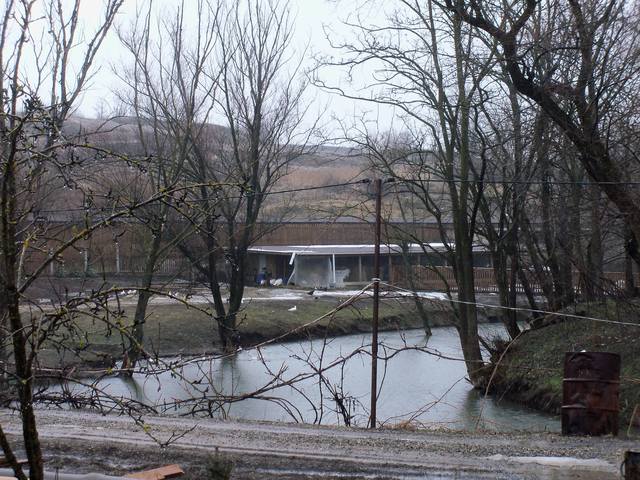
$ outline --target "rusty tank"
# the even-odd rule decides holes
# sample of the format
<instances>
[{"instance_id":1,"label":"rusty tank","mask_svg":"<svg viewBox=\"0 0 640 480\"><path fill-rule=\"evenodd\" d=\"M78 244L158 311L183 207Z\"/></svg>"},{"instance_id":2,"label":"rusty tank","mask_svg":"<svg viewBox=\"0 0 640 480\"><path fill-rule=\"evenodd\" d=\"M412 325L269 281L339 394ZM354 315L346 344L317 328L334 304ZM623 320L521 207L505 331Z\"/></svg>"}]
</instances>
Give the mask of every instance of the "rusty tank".
<instances>
[{"instance_id":1,"label":"rusty tank","mask_svg":"<svg viewBox=\"0 0 640 480\"><path fill-rule=\"evenodd\" d=\"M622 468L623 478L626 480L640 480L640 452L636 451L627 451L625 453Z\"/></svg>"},{"instance_id":2,"label":"rusty tank","mask_svg":"<svg viewBox=\"0 0 640 480\"><path fill-rule=\"evenodd\" d=\"M612 434L617 436L618 430L619 396L621 360L619 354L604 352L570 352L565 354L564 368L562 416L562 435L587 435L596 436Z\"/></svg>"}]
</instances>

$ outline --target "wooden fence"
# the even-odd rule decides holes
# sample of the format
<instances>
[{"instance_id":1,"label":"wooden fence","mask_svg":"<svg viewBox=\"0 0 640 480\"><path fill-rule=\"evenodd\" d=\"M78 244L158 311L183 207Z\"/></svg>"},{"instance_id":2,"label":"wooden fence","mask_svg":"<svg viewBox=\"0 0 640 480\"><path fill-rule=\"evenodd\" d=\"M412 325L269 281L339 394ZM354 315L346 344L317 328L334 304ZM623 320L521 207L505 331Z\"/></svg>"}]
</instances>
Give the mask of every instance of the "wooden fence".
<instances>
[{"instance_id":1,"label":"wooden fence","mask_svg":"<svg viewBox=\"0 0 640 480\"><path fill-rule=\"evenodd\" d=\"M411 272L416 289L428 291L446 291L448 286L451 291L457 291L457 285L452 267L435 267L413 266ZM474 268L475 291L479 293L498 293L498 288L493 268L481 268ZM626 276L624 272L605 272L601 281L602 288L606 291L623 291L626 286ZM409 287L408 273L403 267L393 270L392 282L398 286ZM543 294L542 286L533 275L528 275L531 291L536 294ZM573 284L577 294L581 293L583 284L581 272L573 271ZM517 281L516 288L517 293L524 293L524 289L521 283ZM640 285L640 274L634 274L635 285Z\"/></svg>"},{"instance_id":2,"label":"wooden fence","mask_svg":"<svg viewBox=\"0 0 640 480\"><path fill-rule=\"evenodd\" d=\"M144 271L146 260L144 255L136 256L120 255L116 252L102 252L99 256L92 252L83 250L66 255L65 260L52 262L43 274L51 276L63 277L70 276L91 276L128 274L139 275ZM157 275L168 276L174 276L186 279L192 279L194 275L194 270L187 259L183 257L169 257L159 261L154 270ZM26 270L27 274L31 273L33 266Z\"/></svg>"}]
</instances>

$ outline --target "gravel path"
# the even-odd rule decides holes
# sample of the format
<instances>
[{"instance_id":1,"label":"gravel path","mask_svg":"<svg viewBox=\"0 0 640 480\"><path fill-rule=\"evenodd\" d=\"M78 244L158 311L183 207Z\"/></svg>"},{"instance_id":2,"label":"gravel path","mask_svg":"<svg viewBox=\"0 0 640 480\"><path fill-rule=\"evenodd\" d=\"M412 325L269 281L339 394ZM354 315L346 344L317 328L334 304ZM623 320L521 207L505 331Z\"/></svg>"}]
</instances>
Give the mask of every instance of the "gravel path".
<instances>
[{"instance_id":1,"label":"gravel path","mask_svg":"<svg viewBox=\"0 0 640 480\"><path fill-rule=\"evenodd\" d=\"M151 417L145 419L146 429L138 427L127 417L101 416L77 412L39 411L40 434L46 449L49 469L59 468L70 473L93 471L104 473L119 474L169 463L178 463L187 471L187 478L203 478L202 470L207 458L217 450L235 463L234 478L261 479L355 478L498 479L617 479L618 466L624 450L639 448L639 442L609 438L566 438L553 434L512 434L384 430L374 431L330 427L239 421L221 421ZM10 412L0 410L0 422L9 433L16 435L20 430L18 418ZM144 430L162 440L194 428L167 448L160 449Z\"/></svg>"}]
</instances>

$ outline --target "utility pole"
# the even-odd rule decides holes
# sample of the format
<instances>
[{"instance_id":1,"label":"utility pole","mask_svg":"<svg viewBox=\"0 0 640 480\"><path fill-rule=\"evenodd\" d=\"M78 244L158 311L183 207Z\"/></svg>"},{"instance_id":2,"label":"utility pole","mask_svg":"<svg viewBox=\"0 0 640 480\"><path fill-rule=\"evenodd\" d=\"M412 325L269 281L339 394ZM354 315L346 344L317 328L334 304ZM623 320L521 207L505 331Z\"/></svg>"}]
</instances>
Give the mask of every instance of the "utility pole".
<instances>
[{"instance_id":1,"label":"utility pole","mask_svg":"<svg viewBox=\"0 0 640 480\"><path fill-rule=\"evenodd\" d=\"M376 178L375 183L376 209L375 236L374 255L373 301L372 324L371 371L371 390L370 413L370 422L369 427L375 430L377 423L376 417L377 397L377 368L378 346L379 295L380 283L380 253L381 231L381 212L382 180Z\"/></svg>"}]
</instances>

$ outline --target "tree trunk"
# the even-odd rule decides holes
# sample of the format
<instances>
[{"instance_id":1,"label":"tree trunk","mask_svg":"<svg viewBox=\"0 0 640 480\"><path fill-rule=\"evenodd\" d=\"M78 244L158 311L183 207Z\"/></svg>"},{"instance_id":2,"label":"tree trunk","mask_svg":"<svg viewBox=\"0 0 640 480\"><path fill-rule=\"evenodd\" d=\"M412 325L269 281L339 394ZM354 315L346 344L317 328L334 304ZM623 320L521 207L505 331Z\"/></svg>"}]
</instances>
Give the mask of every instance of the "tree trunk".
<instances>
[{"instance_id":1,"label":"tree trunk","mask_svg":"<svg viewBox=\"0 0 640 480\"><path fill-rule=\"evenodd\" d=\"M207 246L207 282L213 299L215 314L214 320L218 331L219 340L223 347L224 351L231 351L230 345L233 341L233 336L228 333L227 326L227 312L222 295L217 269L217 263L221 249L216 238L216 226L215 219L213 215L214 209L210 204L209 193L206 187L201 187L202 198L205 202L207 215L206 222L206 231L201 231L205 245ZM206 179L206 168L200 155L201 169L200 178Z\"/></svg>"},{"instance_id":2,"label":"tree trunk","mask_svg":"<svg viewBox=\"0 0 640 480\"><path fill-rule=\"evenodd\" d=\"M8 285L8 293L10 305L9 310L9 321L13 338L13 348L17 382L18 397L22 422L24 446L30 469L30 479L39 480L43 479L43 465L42 452L37 429L33 401L33 386L34 380L32 364L27 353L27 337L24 333L19 311L19 300L17 290Z\"/></svg>"},{"instance_id":3,"label":"tree trunk","mask_svg":"<svg viewBox=\"0 0 640 480\"><path fill-rule=\"evenodd\" d=\"M432 332L428 315L420 298L416 293L418 291L413 272L413 266L410 260L410 253L408 253L406 248L404 248L405 244L403 243L402 259L405 270L407 272L406 277L409 283L409 288L414 293L413 297L415 306L419 316L422 321L423 327L426 335L431 337Z\"/></svg>"},{"instance_id":4,"label":"tree trunk","mask_svg":"<svg viewBox=\"0 0 640 480\"><path fill-rule=\"evenodd\" d=\"M519 269L519 237L521 204L525 189L515 182L510 189L511 213L512 217L507 238L507 252L510 259L510 266L507 303L506 304L509 308L505 313L505 325L510 336L513 340L521 333L517 323L517 280L517 273ZM522 113L517 92L514 86L509 82L508 86L509 94L509 100L513 120L514 178L520 178L522 173L524 158L524 140L522 132ZM543 132L543 129L536 129L534 143Z\"/></svg>"},{"instance_id":5,"label":"tree trunk","mask_svg":"<svg viewBox=\"0 0 640 480\"><path fill-rule=\"evenodd\" d=\"M508 274L507 263L507 257L503 248L494 245L490 247L492 250L494 276L495 276L498 289L498 294L501 306L510 307L515 301L512 302L511 290L515 288L511 281L507 279ZM519 329L515 320L515 312L505 309L500 316L502 322L511 338L515 338L519 333Z\"/></svg>"},{"instance_id":6,"label":"tree trunk","mask_svg":"<svg viewBox=\"0 0 640 480\"><path fill-rule=\"evenodd\" d=\"M521 332L517 322L518 318L517 313L517 284L519 265L517 253L511 255L511 260L508 299L508 305L510 308L507 313L506 327L511 339L515 339Z\"/></svg>"},{"instance_id":7,"label":"tree trunk","mask_svg":"<svg viewBox=\"0 0 640 480\"><path fill-rule=\"evenodd\" d=\"M591 227L591 232L587 252L587 266L585 288L585 298L590 301L596 300L602 297L604 292L602 284L603 278L603 253L600 212L601 192L596 185L591 185L589 190L591 199L591 213L590 217Z\"/></svg>"},{"instance_id":8,"label":"tree trunk","mask_svg":"<svg viewBox=\"0 0 640 480\"><path fill-rule=\"evenodd\" d=\"M625 227L625 234L626 245L625 252L625 294L629 297L634 297L638 295L638 288L635 281L634 268L634 263L629 250L637 250L637 247L631 245L635 240L629 228Z\"/></svg>"},{"instance_id":9,"label":"tree trunk","mask_svg":"<svg viewBox=\"0 0 640 480\"><path fill-rule=\"evenodd\" d=\"M456 279L458 290L458 298L460 302L457 307L458 317L458 329L464 358L469 379L475 387L481 386L483 381L483 369L484 365L479 343L475 289L472 247L472 235L470 235L466 221L466 212L454 211L455 253L454 252Z\"/></svg>"},{"instance_id":10,"label":"tree trunk","mask_svg":"<svg viewBox=\"0 0 640 480\"><path fill-rule=\"evenodd\" d=\"M24 474L23 470L16 457L2 428L0 423L0 446L7 462L10 467L14 472L14 474L18 480L28 480L26 475Z\"/></svg>"},{"instance_id":11,"label":"tree trunk","mask_svg":"<svg viewBox=\"0 0 640 480\"><path fill-rule=\"evenodd\" d=\"M533 230L528 220L525 220L525 225L527 229L525 236L525 241L531 264L541 288L542 292L546 299L548 307L553 311L559 309L559 307L555 293L552 278L543 264L538 252L538 248L535 236L536 234Z\"/></svg>"},{"instance_id":12,"label":"tree trunk","mask_svg":"<svg viewBox=\"0 0 640 480\"><path fill-rule=\"evenodd\" d=\"M20 296L16 280L18 262L16 247L17 243L16 200L16 171L15 156L6 156L3 174L0 205L1 209L1 223L0 228L2 235L1 249L4 262L3 269L5 274L4 283L5 290L3 298L6 302L7 319L12 340L18 398L22 423L24 447L30 467L30 479L35 480L43 480L43 465L42 452L37 429L32 397L34 378L31 360L27 348L30 331L23 323L20 312Z\"/></svg>"},{"instance_id":13,"label":"tree trunk","mask_svg":"<svg viewBox=\"0 0 640 480\"><path fill-rule=\"evenodd\" d=\"M583 182L583 176L577 172L578 169L582 170L581 166L577 166L571 161L570 167L574 173L570 176L571 180L577 182L571 186L570 201L569 237L572 239L572 249L574 261L580 273L577 286L576 286L583 296L589 294L584 292L589 290L587 268L587 256L585 253L583 243L583 223L582 219L583 211L582 205L583 201L583 187L579 182ZM562 151L566 153L568 149Z\"/></svg>"},{"instance_id":14,"label":"tree trunk","mask_svg":"<svg viewBox=\"0 0 640 480\"><path fill-rule=\"evenodd\" d=\"M215 313L215 320L218 330L219 339L225 351L228 351L228 347L230 339L227 333L226 325L225 321L227 314L223 299L217 272L217 256L215 253L213 242L209 238L208 269L208 284L213 298Z\"/></svg>"},{"instance_id":15,"label":"tree trunk","mask_svg":"<svg viewBox=\"0 0 640 480\"><path fill-rule=\"evenodd\" d=\"M570 220L568 212L569 206L566 201L565 195L560 195L557 218L558 226L554 243L560 247L554 251L554 261L558 268L558 272L556 282L556 286L562 307L573 304L575 300L575 291L572 272L573 270L572 258L574 258L573 249L574 239L571 238L569 226Z\"/></svg>"},{"instance_id":16,"label":"tree trunk","mask_svg":"<svg viewBox=\"0 0 640 480\"><path fill-rule=\"evenodd\" d=\"M473 269L463 265L459 272L460 277L457 279L458 285L458 298L461 302L458 307L459 321L458 330L460 338L463 355L469 379L475 388L482 385L484 364L482 358L479 342L477 319L477 312L473 276Z\"/></svg>"},{"instance_id":17,"label":"tree trunk","mask_svg":"<svg viewBox=\"0 0 640 480\"><path fill-rule=\"evenodd\" d=\"M546 182L542 187L542 196L541 200L542 204L542 217L541 221L542 225L542 233L546 255L546 265L544 265L544 275L551 278L551 291L547 290L548 296L548 303L552 310L559 310L562 306L562 282L560 278L560 268L558 264L556 252L556 241L557 237L554 232L554 217L552 214L553 209L551 203L552 198L550 186Z\"/></svg>"},{"instance_id":18,"label":"tree trunk","mask_svg":"<svg viewBox=\"0 0 640 480\"><path fill-rule=\"evenodd\" d=\"M8 320L7 301L5 293L6 289L4 282L0 281L0 389L6 388L5 384L7 375L6 369L8 364L9 352Z\"/></svg>"},{"instance_id":19,"label":"tree trunk","mask_svg":"<svg viewBox=\"0 0 640 480\"><path fill-rule=\"evenodd\" d=\"M237 329L237 315L241 308L244 291L245 270L246 260L246 249L241 247L237 247L230 279L229 286L230 293L228 310L221 327L221 337L223 344L225 351L231 352L236 351L239 343L239 333ZM224 333L224 340L222 337Z\"/></svg>"},{"instance_id":20,"label":"tree trunk","mask_svg":"<svg viewBox=\"0 0 640 480\"><path fill-rule=\"evenodd\" d=\"M522 285L531 310L540 310L535 299L535 295L531 286L528 278L523 268L519 264L518 273L518 277ZM531 316L535 319L542 317L542 313L537 312L533 312Z\"/></svg>"},{"instance_id":21,"label":"tree trunk","mask_svg":"<svg viewBox=\"0 0 640 480\"><path fill-rule=\"evenodd\" d=\"M465 75L466 61L462 37L462 24L460 19L453 18L453 30L456 70L458 113L459 118L452 127L459 141L449 146L449 164L447 175L451 183L449 183L455 240L455 268L457 272L458 298L462 302L459 306L459 330L463 354L470 381L476 388L482 384L484 365L480 348L478 332L473 261L473 241L477 211L474 203L471 199L470 184L466 182L461 184L458 191L457 186L453 181L457 176L454 156L458 157L460 178L469 180L471 169L470 128L471 100ZM456 146L459 150L454 153Z\"/></svg>"},{"instance_id":22,"label":"tree trunk","mask_svg":"<svg viewBox=\"0 0 640 480\"><path fill-rule=\"evenodd\" d=\"M152 295L150 291L153 281L157 262L162 242L162 236L164 224L164 212L162 212L162 221L152 230L152 240L147 253L143 275L139 289L131 336L123 365L123 369L130 369L131 373L143 354L147 305Z\"/></svg>"}]
</instances>

